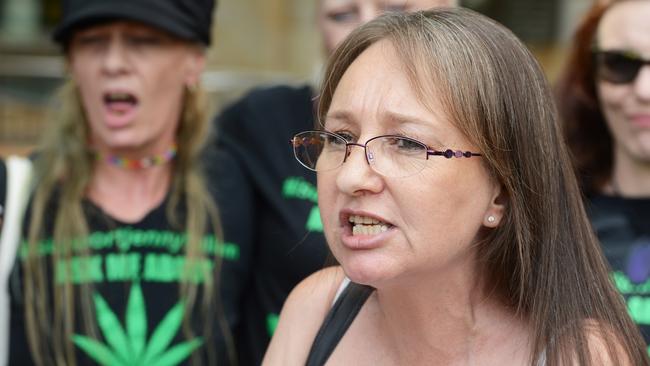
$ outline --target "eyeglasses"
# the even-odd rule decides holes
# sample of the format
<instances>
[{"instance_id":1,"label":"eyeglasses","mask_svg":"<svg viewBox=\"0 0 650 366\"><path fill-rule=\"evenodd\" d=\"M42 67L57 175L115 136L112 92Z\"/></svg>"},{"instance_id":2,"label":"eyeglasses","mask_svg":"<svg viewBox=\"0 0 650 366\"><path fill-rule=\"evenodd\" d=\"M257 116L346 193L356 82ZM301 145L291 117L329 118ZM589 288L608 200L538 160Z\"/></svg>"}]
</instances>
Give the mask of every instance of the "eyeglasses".
<instances>
[{"instance_id":1,"label":"eyeglasses","mask_svg":"<svg viewBox=\"0 0 650 366\"><path fill-rule=\"evenodd\" d=\"M350 142L340 135L326 131L307 131L296 134L291 141L296 159L306 168L318 172L333 170L341 166L350 154L352 145L364 148L367 163L378 173L385 176L398 178L407 177L419 173L425 166L430 156L438 156L448 158L468 158L482 155L474 152L447 149L443 151L434 150L423 143L407 137L395 135L385 135L377 136L367 140L365 144Z\"/></svg>"},{"instance_id":2,"label":"eyeglasses","mask_svg":"<svg viewBox=\"0 0 650 366\"><path fill-rule=\"evenodd\" d=\"M632 52L610 50L606 51L602 50L594 51L594 55L598 78L616 84L623 84L633 82L637 76L641 68L646 65L650 65L650 60L641 58L640 56Z\"/></svg>"}]
</instances>

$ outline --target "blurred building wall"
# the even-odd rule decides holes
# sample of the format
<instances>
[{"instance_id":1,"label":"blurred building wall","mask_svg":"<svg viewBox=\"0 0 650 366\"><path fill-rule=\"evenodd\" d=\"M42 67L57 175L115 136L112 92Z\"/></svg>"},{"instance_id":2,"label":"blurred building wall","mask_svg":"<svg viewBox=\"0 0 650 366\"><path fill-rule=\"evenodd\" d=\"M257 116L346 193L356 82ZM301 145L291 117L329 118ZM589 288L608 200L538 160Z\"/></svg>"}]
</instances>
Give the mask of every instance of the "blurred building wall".
<instances>
[{"instance_id":1,"label":"blurred building wall","mask_svg":"<svg viewBox=\"0 0 650 366\"><path fill-rule=\"evenodd\" d=\"M278 83L303 83L316 80L321 68L322 48L315 24L315 0L220 0L213 30L214 44L208 52L208 68L203 78L203 86L210 92L213 110L217 110L254 86ZM46 111L53 92L64 78L64 61L59 55L59 49L49 41L48 34L58 17L58 0L0 0L0 157L9 153L26 153L37 141L41 130L46 127ZM551 79L555 77L563 59L563 54L576 20L592 0L465 0L466 5L490 15L508 26L527 42L542 62Z\"/></svg>"}]
</instances>

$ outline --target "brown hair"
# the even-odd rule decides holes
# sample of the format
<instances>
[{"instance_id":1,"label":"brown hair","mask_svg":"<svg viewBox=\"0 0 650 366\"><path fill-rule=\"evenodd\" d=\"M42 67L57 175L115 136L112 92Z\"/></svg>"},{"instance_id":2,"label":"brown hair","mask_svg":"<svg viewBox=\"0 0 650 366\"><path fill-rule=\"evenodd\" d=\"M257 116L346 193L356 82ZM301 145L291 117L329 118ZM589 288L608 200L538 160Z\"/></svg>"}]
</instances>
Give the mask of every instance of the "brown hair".
<instances>
[{"instance_id":1,"label":"brown hair","mask_svg":"<svg viewBox=\"0 0 650 366\"><path fill-rule=\"evenodd\" d=\"M609 8L615 4L626 0L597 1L587 12L577 29L565 68L558 82L556 90L559 113L563 121L564 133L573 157L576 170L583 188L587 194L593 194L598 192L610 181L613 165L613 140L606 123L605 117L601 110L596 87L595 67L592 53L596 40L596 35L600 20Z\"/></svg>"},{"instance_id":2,"label":"brown hair","mask_svg":"<svg viewBox=\"0 0 650 366\"><path fill-rule=\"evenodd\" d=\"M531 331L531 366L545 356L546 365L593 364L590 351L588 324L596 323L620 344L622 351L613 350L617 342L607 342L612 360L628 357L634 365L650 365L639 331L629 317L622 300L609 279L606 264L583 207L580 192L561 133L553 99L541 68L528 50L510 31L485 17L465 9L436 9L412 14L388 14L360 27L336 50L328 64L320 98L319 117L323 121L338 84L346 70L363 51L381 39L391 42L406 69L413 87L425 105L434 108L433 98L443 107L447 116L481 151L484 162L507 196L507 206L502 225L485 233L479 248L488 283L503 303L529 322Z\"/></svg>"},{"instance_id":3,"label":"brown hair","mask_svg":"<svg viewBox=\"0 0 650 366\"><path fill-rule=\"evenodd\" d=\"M29 248L28 254L23 263L26 333L34 360L40 365L76 365L74 346L70 340L75 329L75 315L78 301L85 332L99 340L92 299L93 285L81 284L76 295L72 283L56 284L54 278L47 274L48 260L53 267L58 259L71 259L74 240L88 237L89 229L82 203L93 170L94 160L86 145L89 131L76 85L70 80L60 91L61 106L52 126L44 137L44 142L35 162L36 187L34 192L27 240ZM204 145L208 126L204 105L204 98L200 90L192 91L187 89L176 137L177 155L173 163L172 190L166 208L166 214L171 224L188 233L185 248L186 263L204 258L201 248L202 238L211 226L216 238L222 238L217 208L209 194L198 161L199 153ZM179 290L186 303L186 311L183 329L186 336L191 337L188 312L196 305L203 311L201 321L205 326L202 336L207 340L212 340L215 315L226 340L229 357L234 360L232 341L223 316L219 296L217 275L220 268L217 262L214 273L206 273L201 304L196 303L198 286L193 283L180 283ZM57 246L50 259L38 255L38 242L44 239L44 235L51 235ZM206 346L210 360L201 360L201 364L215 364L214 347ZM45 233L51 225L53 234ZM82 245L87 255L90 249ZM186 214L178 215L179 209ZM54 307L49 306L52 299Z\"/></svg>"}]
</instances>

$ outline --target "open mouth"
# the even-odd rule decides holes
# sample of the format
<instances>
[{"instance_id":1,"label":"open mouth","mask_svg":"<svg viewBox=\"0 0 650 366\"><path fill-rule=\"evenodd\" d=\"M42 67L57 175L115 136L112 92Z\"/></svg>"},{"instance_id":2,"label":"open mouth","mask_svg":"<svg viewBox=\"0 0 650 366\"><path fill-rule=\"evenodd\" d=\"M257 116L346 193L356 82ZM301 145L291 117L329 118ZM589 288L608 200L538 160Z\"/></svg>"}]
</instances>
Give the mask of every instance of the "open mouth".
<instances>
[{"instance_id":1,"label":"open mouth","mask_svg":"<svg viewBox=\"0 0 650 366\"><path fill-rule=\"evenodd\" d=\"M356 215L350 215L348 221L352 227L352 235L376 235L387 231L393 227L391 224L383 222L371 217Z\"/></svg>"},{"instance_id":2,"label":"open mouth","mask_svg":"<svg viewBox=\"0 0 650 366\"><path fill-rule=\"evenodd\" d=\"M132 94L127 92L108 92L110 93L105 93L103 98L105 106L107 107L108 111L119 116L119 115L123 115L131 111L136 107L138 103L138 99Z\"/></svg>"}]
</instances>

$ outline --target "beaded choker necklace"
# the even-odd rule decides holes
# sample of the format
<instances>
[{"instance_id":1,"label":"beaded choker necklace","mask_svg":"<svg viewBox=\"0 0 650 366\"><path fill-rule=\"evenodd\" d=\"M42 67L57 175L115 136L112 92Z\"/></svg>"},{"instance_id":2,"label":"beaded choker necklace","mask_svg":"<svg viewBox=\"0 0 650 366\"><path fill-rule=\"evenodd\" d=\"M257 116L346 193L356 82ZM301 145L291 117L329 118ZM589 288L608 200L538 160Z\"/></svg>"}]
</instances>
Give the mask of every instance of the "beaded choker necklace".
<instances>
[{"instance_id":1,"label":"beaded choker necklace","mask_svg":"<svg viewBox=\"0 0 650 366\"><path fill-rule=\"evenodd\" d=\"M163 153L138 159L134 159L118 156L120 155L105 155L98 152L95 152L96 161L105 163L127 169L137 170L165 164L174 159L177 152L177 147L175 143Z\"/></svg>"}]
</instances>

